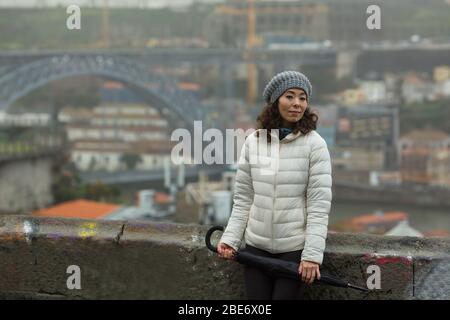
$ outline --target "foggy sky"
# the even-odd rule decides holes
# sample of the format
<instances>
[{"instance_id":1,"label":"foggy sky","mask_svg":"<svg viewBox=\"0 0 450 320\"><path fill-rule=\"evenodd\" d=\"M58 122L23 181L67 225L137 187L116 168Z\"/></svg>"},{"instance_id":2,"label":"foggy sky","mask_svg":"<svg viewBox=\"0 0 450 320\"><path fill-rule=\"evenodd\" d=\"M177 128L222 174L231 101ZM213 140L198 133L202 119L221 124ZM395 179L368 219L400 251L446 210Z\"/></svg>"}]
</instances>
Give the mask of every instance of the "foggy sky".
<instances>
[{"instance_id":1,"label":"foggy sky","mask_svg":"<svg viewBox=\"0 0 450 320\"><path fill-rule=\"evenodd\" d=\"M222 2L225 0L107 0L108 6L113 7L142 7L153 8L186 6L195 2L200 3L215 3ZM94 6L98 7L102 5L104 1L102 0L18 0L14 1L8 0L0 0L0 7L38 7L59 6L57 5L67 6L72 4L89 7Z\"/></svg>"}]
</instances>

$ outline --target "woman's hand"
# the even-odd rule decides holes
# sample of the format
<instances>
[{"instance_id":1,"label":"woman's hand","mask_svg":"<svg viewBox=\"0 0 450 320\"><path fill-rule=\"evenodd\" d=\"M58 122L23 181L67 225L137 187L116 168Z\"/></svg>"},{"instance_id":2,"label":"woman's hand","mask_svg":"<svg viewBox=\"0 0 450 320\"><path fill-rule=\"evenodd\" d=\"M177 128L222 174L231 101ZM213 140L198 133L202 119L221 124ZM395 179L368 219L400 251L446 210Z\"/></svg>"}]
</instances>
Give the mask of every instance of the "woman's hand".
<instances>
[{"instance_id":1,"label":"woman's hand","mask_svg":"<svg viewBox=\"0 0 450 320\"><path fill-rule=\"evenodd\" d=\"M220 243L217 245L217 249L219 257L227 259L233 259L236 252L233 248L228 245L224 243Z\"/></svg>"},{"instance_id":2,"label":"woman's hand","mask_svg":"<svg viewBox=\"0 0 450 320\"><path fill-rule=\"evenodd\" d=\"M320 280L320 275L319 264L314 262L306 261L301 261L300 265L299 266L299 274L304 282L309 283L307 284L312 284L316 278Z\"/></svg>"}]
</instances>

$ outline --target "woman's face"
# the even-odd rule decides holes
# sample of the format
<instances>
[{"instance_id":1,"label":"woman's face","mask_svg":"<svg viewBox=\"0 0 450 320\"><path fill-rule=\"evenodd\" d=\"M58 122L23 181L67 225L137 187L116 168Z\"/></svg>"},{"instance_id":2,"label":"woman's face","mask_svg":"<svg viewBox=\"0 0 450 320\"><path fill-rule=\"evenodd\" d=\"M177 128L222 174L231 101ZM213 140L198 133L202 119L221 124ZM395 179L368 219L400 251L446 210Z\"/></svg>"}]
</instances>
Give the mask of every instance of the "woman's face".
<instances>
[{"instance_id":1,"label":"woman's face","mask_svg":"<svg viewBox=\"0 0 450 320\"><path fill-rule=\"evenodd\" d=\"M306 94L303 89L292 88L285 91L281 97L280 95L278 106L280 114L282 118L282 123L283 127L291 127L302 118L304 113L307 108L308 103Z\"/></svg>"}]
</instances>

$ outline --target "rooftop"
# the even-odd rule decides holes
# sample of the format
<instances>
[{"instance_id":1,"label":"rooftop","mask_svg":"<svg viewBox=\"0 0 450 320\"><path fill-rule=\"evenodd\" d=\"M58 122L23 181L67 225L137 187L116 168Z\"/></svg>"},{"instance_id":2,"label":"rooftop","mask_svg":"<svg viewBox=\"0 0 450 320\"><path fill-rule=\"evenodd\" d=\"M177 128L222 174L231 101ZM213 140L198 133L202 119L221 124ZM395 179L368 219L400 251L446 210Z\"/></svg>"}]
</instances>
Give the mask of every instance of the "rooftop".
<instances>
[{"instance_id":1,"label":"rooftop","mask_svg":"<svg viewBox=\"0 0 450 320\"><path fill-rule=\"evenodd\" d=\"M36 211L32 213L33 216L44 217L53 217L76 218L95 219L99 219L104 217L112 213L120 208L120 206L115 204L97 202L83 199L78 199L80 200L69 201L50 207Z\"/></svg>"}]
</instances>

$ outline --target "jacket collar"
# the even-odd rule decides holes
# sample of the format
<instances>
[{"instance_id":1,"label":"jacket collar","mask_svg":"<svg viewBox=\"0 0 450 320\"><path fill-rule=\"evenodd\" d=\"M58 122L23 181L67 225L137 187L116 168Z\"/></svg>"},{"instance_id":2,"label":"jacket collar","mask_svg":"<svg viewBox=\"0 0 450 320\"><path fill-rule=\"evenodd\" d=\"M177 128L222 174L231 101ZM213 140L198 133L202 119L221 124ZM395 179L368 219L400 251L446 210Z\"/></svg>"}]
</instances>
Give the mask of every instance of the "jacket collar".
<instances>
[{"instance_id":1,"label":"jacket collar","mask_svg":"<svg viewBox=\"0 0 450 320\"><path fill-rule=\"evenodd\" d=\"M285 138L280 141L280 143L288 143L293 141L302 135L301 131L300 131L295 134L293 133L288 134ZM274 132L271 132L271 137L278 140L279 139Z\"/></svg>"},{"instance_id":2,"label":"jacket collar","mask_svg":"<svg viewBox=\"0 0 450 320\"><path fill-rule=\"evenodd\" d=\"M302 135L301 131L297 132L296 134L292 133L288 134L285 138L280 141L280 143L288 143L295 140L296 139Z\"/></svg>"}]
</instances>

